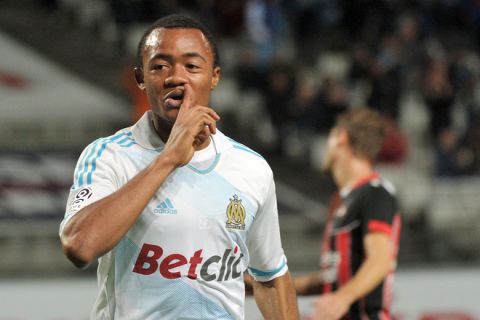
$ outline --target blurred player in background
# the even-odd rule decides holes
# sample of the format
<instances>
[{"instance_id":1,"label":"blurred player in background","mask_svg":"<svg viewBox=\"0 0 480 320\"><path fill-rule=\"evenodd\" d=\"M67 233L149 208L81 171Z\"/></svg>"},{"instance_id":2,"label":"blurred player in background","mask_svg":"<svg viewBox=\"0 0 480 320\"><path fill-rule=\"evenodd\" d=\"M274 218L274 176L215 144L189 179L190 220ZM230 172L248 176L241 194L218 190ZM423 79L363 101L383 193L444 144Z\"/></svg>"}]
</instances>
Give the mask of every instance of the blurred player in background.
<instances>
[{"instance_id":1,"label":"blurred player in background","mask_svg":"<svg viewBox=\"0 0 480 320\"><path fill-rule=\"evenodd\" d=\"M295 278L295 284L298 295L321 294L315 301L312 319L391 319L390 310L393 280L400 235L400 220L393 185L379 177L372 167L374 161L383 143L385 132L383 120L379 114L366 108L355 108L340 115L336 124L329 134L323 168L332 174L340 194L333 198L323 237L320 266L320 271Z\"/></svg>"},{"instance_id":2,"label":"blurred player in background","mask_svg":"<svg viewBox=\"0 0 480 320\"><path fill-rule=\"evenodd\" d=\"M219 116L209 105L210 93L218 84L220 77L219 57L215 43L209 31L197 21L183 15L171 15L158 20L144 34L138 46L138 59L135 75L139 87L146 92L151 109L134 125L119 131L115 135L95 141L84 150L78 161L64 219L59 230L65 254L77 267L83 267L98 258L98 276L99 292L92 315L94 319L244 319L244 273L247 268L254 279L254 296L265 319L298 319L295 292L281 244L274 182L272 172L266 161L257 153L222 134L216 127Z\"/></svg>"}]
</instances>

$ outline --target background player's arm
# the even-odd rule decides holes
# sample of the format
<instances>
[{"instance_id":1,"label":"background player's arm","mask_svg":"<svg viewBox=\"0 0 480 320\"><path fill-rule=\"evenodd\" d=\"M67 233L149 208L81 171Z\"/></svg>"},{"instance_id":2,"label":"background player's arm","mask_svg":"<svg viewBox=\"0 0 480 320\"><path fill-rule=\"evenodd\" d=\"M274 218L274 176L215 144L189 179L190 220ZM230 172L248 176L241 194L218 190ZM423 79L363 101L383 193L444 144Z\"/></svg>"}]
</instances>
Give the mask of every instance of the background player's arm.
<instances>
[{"instance_id":1,"label":"background player's arm","mask_svg":"<svg viewBox=\"0 0 480 320\"><path fill-rule=\"evenodd\" d=\"M379 285L388 274L392 268L393 258L391 240L389 234L376 232L367 234L364 238L364 245L366 253L366 258L357 273L352 278L352 279L339 289L338 294L350 297L351 302L357 300L372 291L375 287Z\"/></svg>"},{"instance_id":2,"label":"background player's arm","mask_svg":"<svg viewBox=\"0 0 480 320\"><path fill-rule=\"evenodd\" d=\"M220 118L212 109L200 106L194 106L192 90L189 86L185 85L184 99L164 150L147 168L143 170L116 192L83 208L68 221L62 231L61 240L64 251L68 258L78 267L83 267L95 259L111 250L129 230L155 193L172 171L190 161L199 141L200 134L209 139L209 133L216 133L216 122ZM208 134L204 133L208 128Z\"/></svg>"},{"instance_id":3,"label":"background player's arm","mask_svg":"<svg viewBox=\"0 0 480 320\"><path fill-rule=\"evenodd\" d=\"M337 319L346 313L351 304L355 301L366 295L379 285L388 274L392 267L393 259L391 239L389 235L385 233L376 232L368 233L364 238L364 245L366 258L357 272L348 282L337 291L333 293L321 296L315 303L315 319Z\"/></svg>"},{"instance_id":4,"label":"background player's arm","mask_svg":"<svg viewBox=\"0 0 480 320\"><path fill-rule=\"evenodd\" d=\"M307 274L295 277L294 282L295 288L297 295L313 295L322 293L322 287L323 283L322 281L321 272L312 272Z\"/></svg>"},{"instance_id":5,"label":"background player's arm","mask_svg":"<svg viewBox=\"0 0 480 320\"><path fill-rule=\"evenodd\" d=\"M299 319L298 307L293 282L290 274L288 271L283 275L266 282L261 282L252 280L253 291L256 302L263 316L267 320L273 319L276 320L286 319L291 320Z\"/></svg>"}]
</instances>

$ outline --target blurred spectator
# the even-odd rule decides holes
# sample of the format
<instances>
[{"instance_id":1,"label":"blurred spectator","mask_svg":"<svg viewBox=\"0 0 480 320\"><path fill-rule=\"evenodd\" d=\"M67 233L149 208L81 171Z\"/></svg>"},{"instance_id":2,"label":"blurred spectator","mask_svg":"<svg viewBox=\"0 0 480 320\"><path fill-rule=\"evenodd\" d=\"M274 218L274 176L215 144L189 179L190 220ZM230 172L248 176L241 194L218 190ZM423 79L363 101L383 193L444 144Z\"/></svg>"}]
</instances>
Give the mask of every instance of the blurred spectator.
<instances>
[{"instance_id":1,"label":"blurred spectator","mask_svg":"<svg viewBox=\"0 0 480 320\"><path fill-rule=\"evenodd\" d=\"M199 3L209 3L215 5L216 15L216 29L219 34L224 37L235 37L241 35L244 28L245 19L246 1L244 0L238 0L234 1L226 0L200 0Z\"/></svg>"},{"instance_id":2,"label":"blurred spectator","mask_svg":"<svg viewBox=\"0 0 480 320\"><path fill-rule=\"evenodd\" d=\"M401 77L403 78L402 83L404 90L415 90L420 81L419 72L425 51L423 42L425 38L424 30L421 29L418 15L409 13L400 17L398 21L398 27L397 31L399 39L400 48L399 49L399 60L401 67Z\"/></svg>"},{"instance_id":3,"label":"blurred spectator","mask_svg":"<svg viewBox=\"0 0 480 320\"><path fill-rule=\"evenodd\" d=\"M476 174L480 174L480 115L476 114L471 117L469 126L465 133L465 140L464 138L465 147L472 152L473 158L473 168L472 173Z\"/></svg>"},{"instance_id":4,"label":"blurred spectator","mask_svg":"<svg viewBox=\"0 0 480 320\"><path fill-rule=\"evenodd\" d=\"M438 176L449 177L459 176L473 173L475 169L475 160L473 151L467 146L462 144L461 140L455 131L448 127L441 130L438 136L436 151L436 173Z\"/></svg>"},{"instance_id":5,"label":"blurred spectator","mask_svg":"<svg viewBox=\"0 0 480 320\"><path fill-rule=\"evenodd\" d=\"M295 35L294 39L297 50L302 57L303 62L313 63L318 55L320 50L329 46L332 41L329 41L332 35L338 30L342 15L342 11L339 0L319 0L311 1L308 0L304 1L282 1L284 12L288 12L288 19L292 26L291 30Z\"/></svg>"},{"instance_id":6,"label":"blurred spectator","mask_svg":"<svg viewBox=\"0 0 480 320\"><path fill-rule=\"evenodd\" d=\"M406 137L401 131L398 127L393 119L388 117L384 117L384 126L386 135L381 149L377 157L377 161L380 163L399 164L404 162L406 158L408 151L408 142Z\"/></svg>"},{"instance_id":7,"label":"blurred spectator","mask_svg":"<svg viewBox=\"0 0 480 320\"><path fill-rule=\"evenodd\" d=\"M370 49L367 45L362 42L358 42L353 45L351 56L352 60L352 65L350 70L349 79L354 82L359 81L364 81L369 79L370 75L370 71L371 67L374 62L374 58L372 53Z\"/></svg>"},{"instance_id":8,"label":"blurred spectator","mask_svg":"<svg viewBox=\"0 0 480 320\"><path fill-rule=\"evenodd\" d=\"M467 118L472 118L480 106L479 84L480 72L480 58L473 50L463 49L457 49L452 54L452 63L453 85L458 97L458 101L466 108Z\"/></svg>"},{"instance_id":9,"label":"blurred spectator","mask_svg":"<svg viewBox=\"0 0 480 320\"><path fill-rule=\"evenodd\" d=\"M316 121L319 107L319 93L316 85L312 78L307 75L305 71L298 71L297 78L297 84L295 90L295 96L294 100L289 107L289 111L290 117L298 130L302 133L312 134L316 129Z\"/></svg>"},{"instance_id":10,"label":"blurred spectator","mask_svg":"<svg viewBox=\"0 0 480 320\"><path fill-rule=\"evenodd\" d=\"M256 67L256 62L255 51L248 48L240 51L238 55L238 62L234 70L234 75L239 86L239 89L244 90L250 90L261 91L264 84L263 85L264 76L260 69Z\"/></svg>"},{"instance_id":11,"label":"blurred spectator","mask_svg":"<svg viewBox=\"0 0 480 320\"><path fill-rule=\"evenodd\" d=\"M251 40L256 50L257 66L261 69L267 67L275 56L277 56L277 51L286 27L278 0L248 0L246 6L246 28L249 39Z\"/></svg>"},{"instance_id":12,"label":"blurred spectator","mask_svg":"<svg viewBox=\"0 0 480 320\"><path fill-rule=\"evenodd\" d=\"M272 63L272 67L267 72L265 79L264 96L265 94L266 107L276 132L279 144L278 148L281 148L281 143L285 134L286 126L289 119L289 113L290 105L293 101L295 92L295 87L296 81L292 67L288 64L284 62Z\"/></svg>"},{"instance_id":13,"label":"blurred spectator","mask_svg":"<svg viewBox=\"0 0 480 320\"><path fill-rule=\"evenodd\" d=\"M316 116L316 127L319 132L324 133L328 133L328 132L335 122L338 115L348 109L348 94L344 84L335 79L327 78L324 82L317 109Z\"/></svg>"},{"instance_id":14,"label":"blurred spectator","mask_svg":"<svg viewBox=\"0 0 480 320\"><path fill-rule=\"evenodd\" d=\"M370 45L374 44L382 35L393 30L393 25L395 18L399 11L400 1L376 0L361 0L353 1L343 0L341 2L343 10L343 20L342 25L346 26L347 33L350 40L364 42Z\"/></svg>"},{"instance_id":15,"label":"blurred spectator","mask_svg":"<svg viewBox=\"0 0 480 320\"><path fill-rule=\"evenodd\" d=\"M457 144L468 146L474 153L478 150L472 137L476 136L473 121L480 108L479 78L480 62L478 47L480 24L480 5L473 1L434 1L362 0L356 1L334 0L306 0L294 1L272 0L167 0L159 2L154 0L105 0L116 31L122 50L124 38L136 24L152 20L169 13L182 11L198 16L220 35L219 48L226 51L226 61L232 61L232 68L224 68L222 76L233 77L241 92L254 91L260 93L257 105L267 108L279 142L291 129L304 136L316 133L326 133L334 122L337 114L347 109L350 104L371 106L387 117L391 132L380 155L380 161L403 162L409 145L396 124L401 112L400 99L410 93L420 93L429 113L429 131L434 148L439 150L439 158L447 159L449 135L441 133L448 128L460 129L462 125L468 126L457 139ZM351 69L347 79L328 78L324 71L316 72L313 67L320 57L339 52ZM124 86L130 94L135 108L134 121L149 107L145 95L136 88L128 71L123 77ZM244 46L237 55L228 51L233 46L221 45L227 39ZM286 58L288 49L295 53L296 69ZM39 0L44 7L54 7L58 1ZM313 76L306 76L299 65L304 65ZM453 121L453 105L460 107L458 113ZM238 55L237 60L230 58Z\"/></svg>"},{"instance_id":16,"label":"blurred spectator","mask_svg":"<svg viewBox=\"0 0 480 320\"><path fill-rule=\"evenodd\" d=\"M367 104L384 115L397 119L399 112L399 101L402 87L399 61L400 49L400 45L398 37L394 35L387 35L382 40L380 50L375 58L370 70L371 82L372 87L370 95L368 99Z\"/></svg>"},{"instance_id":17,"label":"blurred spectator","mask_svg":"<svg viewBox=\"0 0 480 320\"><path fill-rule=\"evenodd\" d=\"M435 141L442 142L446 137L440 139L436 139L444 129L451 127L452 121L452 112L455 96L454 89L450 77L447 63L439 59L433 58L427 63L423 81L423 93L425 102L430 114L430 130L431 136Z\"/></svg>"}]
</instances>

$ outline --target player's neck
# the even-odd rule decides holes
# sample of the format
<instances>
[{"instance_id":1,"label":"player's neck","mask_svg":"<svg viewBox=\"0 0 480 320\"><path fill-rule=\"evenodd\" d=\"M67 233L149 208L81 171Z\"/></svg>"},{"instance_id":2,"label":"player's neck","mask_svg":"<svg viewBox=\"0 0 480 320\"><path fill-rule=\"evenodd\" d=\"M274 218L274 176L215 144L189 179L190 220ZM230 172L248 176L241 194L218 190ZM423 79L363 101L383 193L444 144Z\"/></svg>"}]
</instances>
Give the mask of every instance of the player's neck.
<instances>
[{"instance_id":1,"label":"player's neck","mask_svg":"<svg viewBox=\"0 0 480 320\"><path fill-rule=\"evenodd\" d=\"M370 162L364 159L353 157L349 159L345 159L335 168L334 172L334 176L335 182L339 190L346 189L350 189L356 186L359 182L363 180L367 177L373 174L374 170Z\"/></svg>"},{"instance_id":2,"label":"player's neck","mask_svg":"<svg viewBox=\"0 0 480 320\"><path fill-rule=\"evenodd\" d=\"M162 119L154 115L152 118L152 122L155 130L158 135L163 142L165 143L167 142L171 132L173 125Z\"/></svg>"}]
</instances>

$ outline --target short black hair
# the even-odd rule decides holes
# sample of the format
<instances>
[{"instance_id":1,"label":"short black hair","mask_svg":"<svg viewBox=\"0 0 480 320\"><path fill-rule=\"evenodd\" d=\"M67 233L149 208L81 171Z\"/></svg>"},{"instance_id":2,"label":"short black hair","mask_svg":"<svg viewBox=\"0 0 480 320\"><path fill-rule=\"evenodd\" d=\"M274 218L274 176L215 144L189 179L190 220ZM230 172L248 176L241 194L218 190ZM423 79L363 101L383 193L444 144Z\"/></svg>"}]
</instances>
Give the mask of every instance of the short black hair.
<instances>
[{"instance_id":1,"label":"short black hair","mask_svg":"<svg viewBox=\"0 0 480 320\"><path fill-rule=\"evenodd\" d=\"M207 27L197 20L189 16L182 14L172 14L161 18L154 22L144 33L138 45L137 49L136 66L139 67L143 67L143 51L145 46L146 38L150 35L153 30L161 28L174 29L178 28L197 29L201 31L208 41L210 46L213 51L214 57L214 67L219 66L220 61L219 56L218 49L215 42L213 35Z\"/></svg>"}]
</instances>

